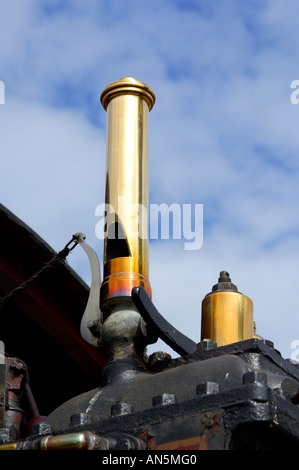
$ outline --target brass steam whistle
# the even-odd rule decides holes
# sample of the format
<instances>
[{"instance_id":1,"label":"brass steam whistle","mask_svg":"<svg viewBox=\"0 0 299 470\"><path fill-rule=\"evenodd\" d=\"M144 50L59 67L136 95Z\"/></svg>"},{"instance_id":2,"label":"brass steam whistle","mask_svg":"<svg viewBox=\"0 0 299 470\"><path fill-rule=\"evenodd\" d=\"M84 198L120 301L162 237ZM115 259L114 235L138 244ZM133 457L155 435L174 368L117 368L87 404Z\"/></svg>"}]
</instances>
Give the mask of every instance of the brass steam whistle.
<instances>
[{"instance_id":1,"label":"brass steam whistle","mask_svg":"<svg viewBox=\"0 0 299 470\"><path fill-rule=\"evenodd\" d=\"M149 280L149 198L148 175L148 115L155 102L155 96L152 90L145 84L130 77L126 77L107 86L101 94L101 102L107 113L107 143L106 166L106 194L105 201L107 209L107 220L106 235L104 243L104 270L101 291L101 309L105 317L110 314L112 306L121 298L129 298L133 287L142 286L151 297L151 288Z\"/></svg>"},{"instance_id":2,"label":"brass steam whistle","mask_svg":"<svg viewBox=\"0 0 299 470\"><path fill-rule=\"evenodd\" d=\"M250 298L238 291L237 286L232 283L228 272L222 270L217 284L213 286L212 291L206 295L202 302L201 335L201 340L209 339L216 343L220 346L248 339L254 337L253 307L253 303Z\"/></svg>"}]
</instances>

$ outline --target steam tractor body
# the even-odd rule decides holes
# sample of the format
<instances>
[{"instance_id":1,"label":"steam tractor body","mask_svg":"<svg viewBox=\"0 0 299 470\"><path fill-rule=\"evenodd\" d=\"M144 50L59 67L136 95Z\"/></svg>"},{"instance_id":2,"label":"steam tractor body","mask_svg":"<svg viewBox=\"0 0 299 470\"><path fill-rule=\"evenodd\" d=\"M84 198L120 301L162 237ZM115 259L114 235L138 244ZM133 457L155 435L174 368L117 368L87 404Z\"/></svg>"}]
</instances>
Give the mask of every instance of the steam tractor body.
<instances>
[{"instance_id":1,"label":"steam tractor body","mask_svg":"<svg viewBox=\"0 0 299 470\"><path fill-rule=\"evenodd\" d=\"M222 270L217 281L202 302L201 340L197 343L176 329L167 319L171 312L160 313L153 302L148 268L149 262L148 214L149 202L148 175L148 115L155 103L155 95L149 86L130 77L126 77L107 86L100 97L107 114L106 199L105 204L106 218L102 280L97 255L81 233L76 233L62 252L56 253L28 227L4 207L0 206L1 228L1 290L0 309L2 317L0 380L0 450L106 450L180 451L257 449L278 450L299 448L299 365L294 361L284 359L271 342L258 336L255 331L252 302L232 281L228 272ZM85 252L91 265L92 279L90 288L63 262L69 253L78 244ZM174 358L160 350L147 357L146 347L156 342L159 337L179 355ZM135 212L137 206L139 215L137 231Z\"/></svg>"}]
</instances>

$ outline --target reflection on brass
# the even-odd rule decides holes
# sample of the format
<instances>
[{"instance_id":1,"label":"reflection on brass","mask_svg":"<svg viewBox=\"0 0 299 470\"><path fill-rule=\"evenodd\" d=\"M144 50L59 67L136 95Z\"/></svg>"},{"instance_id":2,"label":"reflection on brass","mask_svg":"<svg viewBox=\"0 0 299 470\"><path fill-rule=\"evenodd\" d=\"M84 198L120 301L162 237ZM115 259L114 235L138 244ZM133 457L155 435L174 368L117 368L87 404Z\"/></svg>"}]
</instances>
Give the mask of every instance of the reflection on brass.
<instances>
[{"instance_id":1,"label":"reflection on brass","mask_svg":"<svg viewBox=\"0 0 299 470\"><path fill-rule=\"evenodd\" d=\"M106 192L105 201L107 209L106 237L104 243L104 272L101 290L101 309L106 316L116 298L131 296L131 291L134 286L142 285L151 297L151 289L149 279L149 216L148 159L148 115L155 102L154 92L146 85L128 76L107 86L101 96L101 103L107 111L107 143L106 166Z\"/></svg>"},{"instance_id":2,"label":"reflection on brass","mask_svg":"<svg viewBox=\"0 0 299 470\"><path fill-rule=\"evenodd\" d=\"M208 339L212 340L220 346L252 338L254 336L253 325L253 303L251 299L238 291L236 287L231 282L227 272L221 272L218 284L214 286L212 292L205 297L202 302L202 313L201 336L201 340Z\"/></svg>"},{"instance_id":3,"label":"reflection on brass","mask_svg":"<svg viewBox=\"0 0 299 470\"><path fill-rule=\"evenodd\" d=\"M101 438L88 431L82 431L84 432L72 433L63 435L53 436L50 435L43 438L40 443L40 449L43 450L91 450L96 449L100 447Z\"/></svg>"},{"instance_id":4,"label":"reflection on brass","mask_svg":"<svg viewBox=\"0 0 299 470\"><path fill-rule=\"evenodd\" d=\"M73 433L54 436L53 435L49 435L42 437L37 437L31 440L22 440L15 442L10 442L0 445L0 450L96 450L107 449L107 439L104 437L98 436L89 431L83 431L81 432Z\"/></svg>"},{"instance_id":5,"label":"reflection on brass","mask_svg":"<svg viewBox=\"0 0 299 470\"><path fill-rule=\"evenodd\" d=\"M16 442L11 442L13 443L9 443L1 444L0 446L0 450L17 450L18 448L18 443Z\"/></svg>"}]
</instances>

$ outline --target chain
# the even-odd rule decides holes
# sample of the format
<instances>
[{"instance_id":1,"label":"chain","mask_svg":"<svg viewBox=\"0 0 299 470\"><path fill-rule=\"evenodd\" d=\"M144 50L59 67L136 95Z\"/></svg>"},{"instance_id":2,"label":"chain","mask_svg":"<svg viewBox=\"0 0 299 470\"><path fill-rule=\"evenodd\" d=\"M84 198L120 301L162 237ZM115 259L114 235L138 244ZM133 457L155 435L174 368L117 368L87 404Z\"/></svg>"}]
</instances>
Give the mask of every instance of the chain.
<instances>
[{"instance_id":1,"label":"chain","mask_svg":"<svg viewBox=\"0 0 299 470\"><path fill-rule=\"evenodd\" d=\"M0 309L9 302L10 302L17 296L26 289L38 279L42 277L42 276L56 265L65 259L71 251L75 248L78 243L76 234L72 238L60 252L59 252L37 272L33 274L31 278L30 278L14 289L5 296L0 299Z\"/></svg>"}]
</instances>

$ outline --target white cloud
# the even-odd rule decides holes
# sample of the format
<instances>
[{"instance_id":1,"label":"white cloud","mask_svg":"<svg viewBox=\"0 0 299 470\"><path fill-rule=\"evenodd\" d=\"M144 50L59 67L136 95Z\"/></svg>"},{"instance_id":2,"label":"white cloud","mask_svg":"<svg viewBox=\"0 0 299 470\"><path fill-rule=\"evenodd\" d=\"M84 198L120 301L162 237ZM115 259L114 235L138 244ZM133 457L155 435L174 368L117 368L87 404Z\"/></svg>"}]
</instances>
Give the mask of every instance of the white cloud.
<instances>
[{"instance_id":1,"label":"white cloud","mask_svg":"<svg viewBox=\"0 0 299 470\"><path fill-rule=\"evenodd\" d=\"M90 126L80 114L66 110L57 110L26 102L12 100L1 108L1 154L2 158L1 185L1 199L3 204L13 211L44 238L50 238L56 249L75 227L74 221L78 224L77 232L88 212L93 217L94 209L104 196L105 164L105 132Z\"/></svg>"}]
</instances>

